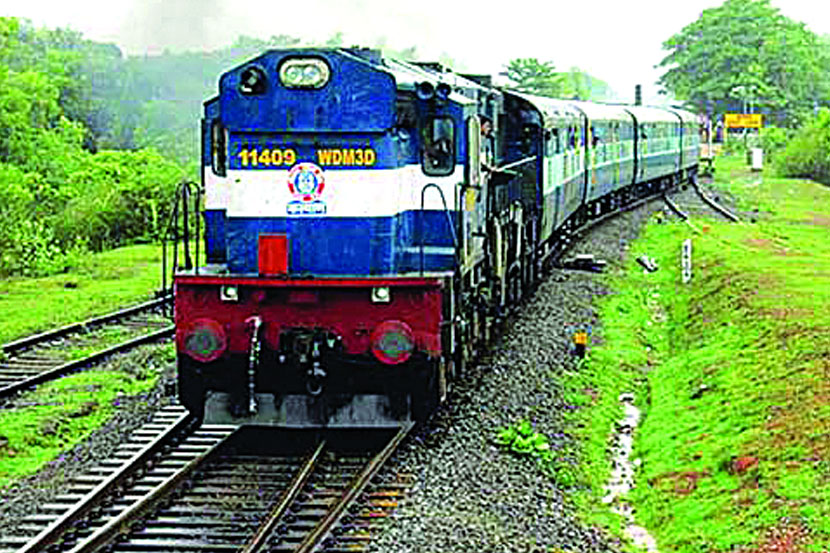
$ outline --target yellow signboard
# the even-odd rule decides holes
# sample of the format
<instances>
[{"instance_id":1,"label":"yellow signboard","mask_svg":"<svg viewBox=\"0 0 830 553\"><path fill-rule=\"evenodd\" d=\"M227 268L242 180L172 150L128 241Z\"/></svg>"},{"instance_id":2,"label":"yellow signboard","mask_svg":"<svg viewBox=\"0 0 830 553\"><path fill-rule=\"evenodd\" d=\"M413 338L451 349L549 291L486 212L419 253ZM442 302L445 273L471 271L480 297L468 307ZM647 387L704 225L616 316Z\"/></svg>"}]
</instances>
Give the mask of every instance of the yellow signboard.
<instances>
[{"instance_id":1,"label":"yellow signboard","mask_svg":"<svg viewBox=\"0 0 830 553\"><path fill-rule=\"evenodd\" d=\"M762 114L730 113L726 113L724 117L724 123L727 128L762 128Z\"/></svg>"}]
</instances>

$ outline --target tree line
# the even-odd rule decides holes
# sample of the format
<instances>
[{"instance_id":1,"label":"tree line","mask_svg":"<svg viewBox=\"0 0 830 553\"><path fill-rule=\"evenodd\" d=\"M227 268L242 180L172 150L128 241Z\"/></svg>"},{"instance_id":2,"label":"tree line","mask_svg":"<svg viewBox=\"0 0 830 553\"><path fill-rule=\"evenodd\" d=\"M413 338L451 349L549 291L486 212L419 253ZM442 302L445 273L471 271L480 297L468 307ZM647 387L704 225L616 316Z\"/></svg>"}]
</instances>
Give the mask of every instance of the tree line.
<instances>
[{"instance_id":1,"label":"tree line","mask_svg":"<svg viewBox=\"0 0 830 553\"><path fill-rule=\"evenodd\" d=\"M669 52L657 66L666 69L660 79L660 85L690 108L714 122L722 121L725 113L749 112L764 114L764 127L760 133L760 144L771 154L780 173L786 176L806 177L830 184L830 96L830 35L819 36L801 23L786 17L767 0L727 0L720 6L704 10L698 18L665 41L662 48Z\"/></svg>"},{"instance_id":2,"label":"tree line","mask_svg":"<svg viewBox=\"0 0 830 553\"><path fill-rule=\"evenodd\" d=\"M726 0L721 6L704 10L700 17L664 42L663 49L669 52L657 66L666 70L658 81L666 90L698 112L716 118L727 112L751 111L765 114L769 121L779 126L796 127L813 117L820 106L826 106L830 97L830 37L817 35L801 23L786 17L766 0Z\"/></svg>"},{"instance_id":3,"label":"tree line","mask_svg":"<svg viewBox=\"0 0 830 553\"><path fill-rule=\"evenodd\" d=\"M96 85L95 75L84 72L85 64L95 57L84 56L86 50L108 57L107 47L82 41L76 33L62 30L42 30L13 18L0 18L0 275L37 275L59 272L76 262L89 250L99 250L139 239L150 239L158 230L162 211L171 187L182 174L182 167L151 149L97 151L96 125L102 112L92 91Z\"/></svg>"},{"instance_id":4,"label":"tree line","mask_svg":"<svg viewBox=\"0 0 830 553\"><path fill-rule=\"evenodd\" d=\"M125 56L116 45L92 42L71 29L40 29L15 18L0 18L0 276L60 272L79 255L140 240L156 240L175 183L184 176L196 178L199 164L199 124L203 101L216 94L218 76L228 69L268 49L312 44L299 37L279 35L264 39L241 36L230 47L208 52L165 53L157 56ZM830 181L830 113L817 116L820 108L830 103L830 37L822 37L784 16L766 0L726 0L721 6L707 10L662 45L668 53L658 65L665 70L659 84L680 103L715 120L725 113L748 109L765 114L767 122L781 128L764 128L765 142L778 149L786 172ZM577 68L558 72L552 62L530 57L514 59L505 65L503 74L517 90L556 97L601 101L614 97L608 84ZM381 39L375 44L387 54L402 59L418 59L416 47L394 50ZM343 33L335 33L318 45L343 46ZM438 61L451 67L455 61L444 53Z\"/></svg>"}]
</instances>

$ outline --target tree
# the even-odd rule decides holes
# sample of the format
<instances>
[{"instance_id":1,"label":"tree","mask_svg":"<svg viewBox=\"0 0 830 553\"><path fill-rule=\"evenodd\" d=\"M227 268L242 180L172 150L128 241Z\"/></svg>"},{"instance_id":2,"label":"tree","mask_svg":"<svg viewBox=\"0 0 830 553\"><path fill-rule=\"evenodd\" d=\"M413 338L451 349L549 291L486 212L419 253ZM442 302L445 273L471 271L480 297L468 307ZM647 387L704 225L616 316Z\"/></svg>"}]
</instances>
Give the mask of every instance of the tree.
<instances>
[{"instance_id":1,"label":"tree","mask_svg":"<svg viewBox=\"0 0 830 553\"><path fill-rule=\"evenodd\" d=\"M551 61L541 62L536 58L517 58L508 63L501 75L505 76L513 83L512 87L519 91L531 93L539 95L555 97L561 94L563 86L563 77L555 71L554 65Z\"/></svg>"},{"instance_id":2,"label":"tree","mask_svg":"<svg viewBox=\"0 0 830 553\"><path fill-rule=\"evenodd\" d=\"M609 85L605 82L592 76L576 67L572 67L568 72L560 73L562 86L561 96L565 98L574 98L580 100L599 101L610 100L614 95Z\"/></svg>"},{"instance_id":3,"label":"tree","mask_svg":"<svg viewBox=\"0 0 830 553\"><path fill-rule=\"evenodd\" d=\"M830 47L804 26L785 17L766 0L726 0L722 6L705 10L698 19L664 42L663 48L671 52L657 65L667 69L658 82L675 96L711 116L719 115L727 111L747 108L773 115L783 123L794 124L812 110L815 102L830 90L830 80L827 76L830 65Z\"/></svg>"}]
</instances>

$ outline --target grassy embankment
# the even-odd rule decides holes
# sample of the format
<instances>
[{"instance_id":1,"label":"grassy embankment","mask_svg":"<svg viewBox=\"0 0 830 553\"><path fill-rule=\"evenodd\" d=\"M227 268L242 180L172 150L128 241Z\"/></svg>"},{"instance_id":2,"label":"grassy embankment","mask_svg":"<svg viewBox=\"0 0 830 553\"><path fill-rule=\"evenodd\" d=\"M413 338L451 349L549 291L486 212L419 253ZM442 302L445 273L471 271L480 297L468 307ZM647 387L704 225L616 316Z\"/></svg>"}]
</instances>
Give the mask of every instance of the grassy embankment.
<instances>
[{"instance_id":1,"label":"grassy embankment","mask_svg":"<svg viewBox=\"0 0 830 553\"><path fill-rule=\"evenodd\" d=\"M82 267L63 274L39 278L13 278L0 281L0 343L5 343L16 338L75 322L137 303L152 299L154 291L161 287L161 248L157 245L135 245L90 255Z\"/></svg>"},{"instance_id":2,"label":"grassy embankment","mask_svg":"<svg viewBox=\"0 0 830 553\"><path fill-rule=\"evenodd\" d=\"M778 178L764 173L762 182L745 168L741 159L719 158L715 185L735 195L742 210L758 210L756 224L736 225L719 220L697 221L703 232L696 234L684 223L650 224L630 249L626 266L608 277L613 292L599 302L603 329L587 360L566 385L580 409L574 414L574 433L582 444L582 484L591 489L575 495L588 520L620 532L621 521L599 502L610 471L608 434L622 413L618 398L622 391L634 391L644 416L637 431L634 457L643 461L636 474L637 488L629 494L638 523L650 529L663 552L768 551L827 551L830 545L830 316L830 189L810 181ZM682 285L680 266L681 242L693 238L693 280ZM661 269L646 275L634 259L643 253L656 259Z\"/></svg>"},{"instance_id":3,"label":"grassy embankment","mask_svg":"<svg viewBox=\"0 0 830 553\"><path fill-rule=\"evenodd\" d=\"M136 352L123 367L81 373L44 385L22 395L18 403L21 407L0 411L0 489L10 486L16 479L32 474L65 451L82 441L111 417L123 397L140 395L155 387L162 366L170 362L173 352L172 347ZM53 277L7 280L0 283L0 342L108 312L127 305L151 299L153 291L160 286L161 249L157 246L143 245L117 249L92 256L81 270Z\"/></svg>"}]
</instances>

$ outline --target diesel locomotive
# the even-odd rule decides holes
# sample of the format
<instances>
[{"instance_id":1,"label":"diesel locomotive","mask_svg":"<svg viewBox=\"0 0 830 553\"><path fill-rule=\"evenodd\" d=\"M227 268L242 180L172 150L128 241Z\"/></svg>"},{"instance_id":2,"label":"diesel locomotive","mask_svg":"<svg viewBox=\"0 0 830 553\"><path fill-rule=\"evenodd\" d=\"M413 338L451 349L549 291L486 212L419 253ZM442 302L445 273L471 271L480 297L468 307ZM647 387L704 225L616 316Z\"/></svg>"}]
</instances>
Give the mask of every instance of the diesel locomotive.
<instances>
[{"instance_id":1,"label":"diesel locomotive","mask_svg":"<svg viewBox=\"0 0 830 553\"><path fill-rule=\"evenodd\" d=\"M426 418L446 395L449 384L490 339L507 312L518 304L581 225L696 176L699 142L695 115L678 109L600 104L538 97L494 86L488 76L457 74L440 65L394 60L372 49L306 48L269 51L221 75L218 95L204 103L202 147L206 263L174 274L178 386L181 403L204 420L300 427L383 427Z\"/></svg>"}]
</instances>

